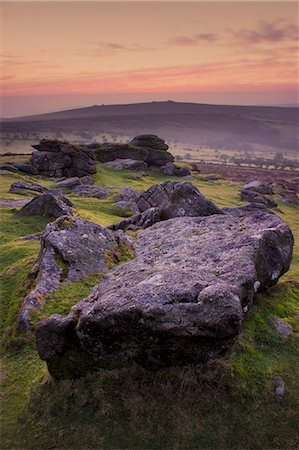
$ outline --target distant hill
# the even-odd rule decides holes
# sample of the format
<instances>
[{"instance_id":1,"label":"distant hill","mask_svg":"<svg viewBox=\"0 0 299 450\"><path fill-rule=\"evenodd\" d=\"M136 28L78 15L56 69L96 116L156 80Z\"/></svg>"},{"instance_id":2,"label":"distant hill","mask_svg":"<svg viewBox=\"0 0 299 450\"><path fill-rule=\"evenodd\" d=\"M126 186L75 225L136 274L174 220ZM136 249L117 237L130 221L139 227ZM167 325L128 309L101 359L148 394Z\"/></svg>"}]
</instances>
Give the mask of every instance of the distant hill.
<instances>
[{"instance_id":1,"label":"distant hill","mask_svg":"<svg viewBox=\"0 0 299 450\"><path fill-rule=\"evenodd\" d=\"M167 101L121 105L96 105L88 107L31 116L2 120L2 132L12 132L21 133L27 131L42 133L53 132L71 132L82 133L82 137L96 133L126 134L132 136L142 133L152 133L157 134L167 140L201 146L207 146L223 148L242 149L259 145L271 148L294 151L298 151L298 107L246 106L213 105Z\"/></svg>"}]
</instances>

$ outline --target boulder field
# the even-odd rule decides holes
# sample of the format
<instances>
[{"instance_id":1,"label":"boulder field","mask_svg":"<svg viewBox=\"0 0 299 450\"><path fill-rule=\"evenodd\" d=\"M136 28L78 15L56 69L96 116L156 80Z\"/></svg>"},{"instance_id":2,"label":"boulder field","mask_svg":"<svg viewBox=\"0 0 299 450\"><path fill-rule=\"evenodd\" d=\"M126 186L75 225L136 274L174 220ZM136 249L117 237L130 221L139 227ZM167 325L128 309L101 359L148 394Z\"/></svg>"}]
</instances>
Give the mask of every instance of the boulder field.
<instances>
[{"instance_id":1,"label":"boulder field","mask_svg":"<svg viewBox=\"0 0 299 450\"><path fill-rule=\"evenodd\" d=\"M202 215L199 207L195 213L187 212L162 221L159 217L155 224L139 231L134 244L135 258L107 272L91 294L73 307L66 318L56 314L39 323L36 330L36 343L40 357L47 362L49 372L56 378L76 377L100 368L124 367L136 364L154 370L165 367L201 362L214 357L229 349L240 332L244 318L253 301L255 293L277 283L280 276L288 270L292 258L293 238L290 228L278 217L262 205L254 205L220 210L205 198L210 210ZM155 207L151 207L143 212L157 211ZM188 202L188 196L182 200Z\"/></svg>"}]
</instances>

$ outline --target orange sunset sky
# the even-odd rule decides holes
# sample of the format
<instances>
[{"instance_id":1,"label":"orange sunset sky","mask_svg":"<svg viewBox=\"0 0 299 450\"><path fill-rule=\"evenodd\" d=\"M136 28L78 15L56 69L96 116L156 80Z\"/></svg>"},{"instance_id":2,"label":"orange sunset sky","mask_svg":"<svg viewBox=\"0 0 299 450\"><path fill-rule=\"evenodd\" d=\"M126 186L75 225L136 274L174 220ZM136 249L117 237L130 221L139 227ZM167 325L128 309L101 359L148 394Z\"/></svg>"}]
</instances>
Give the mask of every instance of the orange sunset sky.
<instances>
[{"instance_id":1,"label":"orange sunset sky","mask_svg":"<svg viewBox=\"0 0 299 450\"><path fill-rule=\"evenodd\" d=\"M225 1L217 2L160 2L139 0L134 2L69 1L1 2L1 55L3 66L1 73L2 91L1 116L6 117L51 111L96 104L130 103L157 100L172 100L208 103L243 104L294 104L298 102L297 82L298 78L298 2Z\"/></svg>"}]
</instances>

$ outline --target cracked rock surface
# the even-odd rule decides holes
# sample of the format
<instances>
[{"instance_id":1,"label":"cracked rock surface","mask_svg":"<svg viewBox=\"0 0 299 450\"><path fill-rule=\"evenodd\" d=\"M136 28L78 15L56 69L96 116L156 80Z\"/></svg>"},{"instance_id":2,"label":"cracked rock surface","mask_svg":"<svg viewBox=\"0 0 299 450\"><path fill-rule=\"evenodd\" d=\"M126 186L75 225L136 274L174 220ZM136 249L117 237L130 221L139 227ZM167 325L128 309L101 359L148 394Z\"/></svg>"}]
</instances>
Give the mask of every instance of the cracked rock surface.
<instances>
[{"instance_id":1,"label":"cracked rock surface","mask_svg":"<svg viewBox=\"0 0 299 450\"><path fill-rule=\"evenodd\" d=\"M102 226L84 219L75 218L70 216L62 216L52 223L48 224L42 237L40 250L37 262L31 274L35 281L35 286L26 298L22 306L18 319L18 329L26 329L30 328L30 312L33 310L40 310L46 301L45 297L58 288L61 283L77 281L91 274L104 273L109 269L111 260L117 261L121 256L123 250L128 244L128 242L122 233L114 233Z\"/></svg>"}]
</instances>

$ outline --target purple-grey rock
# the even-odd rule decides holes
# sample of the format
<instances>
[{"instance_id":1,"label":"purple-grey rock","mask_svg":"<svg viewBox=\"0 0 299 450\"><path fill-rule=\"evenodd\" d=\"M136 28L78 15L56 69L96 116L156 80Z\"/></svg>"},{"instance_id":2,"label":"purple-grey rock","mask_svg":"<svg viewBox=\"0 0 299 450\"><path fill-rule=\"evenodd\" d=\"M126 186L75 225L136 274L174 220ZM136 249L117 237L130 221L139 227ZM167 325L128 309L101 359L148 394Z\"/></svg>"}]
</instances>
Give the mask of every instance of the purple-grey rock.
<instances>
[{"instance_id":1,"label":"purple-grey rock","mask_svg":"<svg viewBox=\"0 0 299 450\"><path fill-rule=\"evenodd\" d=\"M268 208L273 208L278 206L277 204L272 198L266 197L253 190L247 189L242 189L240 192L240 200L243 201L253 203L259 203L266 206Z\"/></svg>"},{"instance_id":2,"label":"purple-grey rock","mask_svg":"<svg viewBox=\"0 0 299 450\"><path fill-rule=\"evenodd\" d=\"M86 147L72 144L56 140L52 140L42 139L39 144L31 146L38 151L33 152L31 158L31 164L39 174L52 177L84 177L84 176L96 173L96 164L94 152Z\"/></svg>"},{"instance_id":3,"label":"purple-grey rock","mask_svg":"<svg viewBox=\"0 0 299 450\"><path fill-rule=\"evenodd\" d=\"M135 242L135 259L108 272L95 288L90 296L73 307L66 318L56 315L41 322L36 329L36 341L39 354L47 363L49 372L56 378L74 377L95 369L121 367L137 364L150 369L201 362L214 357L230 347L240 332L246 311L252 304L255 292L275 284L280 276L288 270L291 260L294 240L289 226L266 208L252 207L235 208L232 214L216 214L206 217L180 217L158 223L140 232Z\"/></svg>"},{"instance_id":4,"label":"purple-grey rock","mask_svg":"<svg viewBox=\"0 0 299 450\"><path fill-rule=\"evenodd\" d=\"M272 317L270 321L270 322L272 326L278 334L283 340L287 340L288 337L293 333L293 329L291 325L288 323L276 317Z\"/></svg>"},{"instance_id":5,"label":"purple-grey rock","mask_svg":"<svg viewBox=\"0 0 299 450\"><path fill-rule=\"evenodd\" d=\"M215 206L212 202L202 195L196 187L191 182L174 182L168 181L162 184L152 186L146 191L140 194L140 196L135 200L140 212L142 212L152 207L159 208L163 220L181 216L188 216L192 217L201 216L207 216L213 214L221 214L221 210Z\"/></svg>"},{"instance_id":6,"label":"purple-grey rock","mask_svg":"<svg viewBox=\"0 0 299 450\"><path fill-rule=\"evenodd\" d=\"M106 272L111 265L111 261L117 262L126 248L131 246L123 234L113 232L102 226L87 220L67 216L63 216L48 224L42 237L40 250L37 262L33 270L35 274L35 287L25 299L18 317L18 329L29 329L31 312L42 308L46 301L46 297L63 283L77 281L91 274L100 274Z\"/></svg>"},{"instance_id":7,"label":"purple-grey rock","mask_svg":"<svg viewBox=\"0 0 299 450\"><path fill-rule=\"evenodd\" d=\"M125 169L132 170L144 170L148 168L148 166L146 162L140 160L126 159L117 159L106 163L110 166L116 170L121 170Z\"/></svg>"},{"instance_id":8,"label":"purple-grey rock","mask_svg":"<svg viewBox=\"0 0 299 450\"><path fill-rule=\"evenodd\" d=\"M109 187L97 186L91 186L79 185L73 189L73 193L80 196L85 197L102 198L106 198L109 194L110 189Z\"/></svg>"},{"instance_id":9,"label":"purple-grey rock","mask_svg":"<svg viewBox=\"0 0 299 450\"><path fill-rule=\"evenodd\" d=\"M52 193L49 192L42 194L35 197L17 212L18 215L38 215L48 217L54 219L64 215L73 215L73 210L74 206L70 200L62 194L55 195Z\"/></svg>"},{"instance_id":10,"label":"purple-grey rock","mask_svg":"<svg viewBox=\"0 0 299 450\"><path fill-rule=\"evenodd\" d=\"M32 191L42 193L48 192L48 188L45 187L37 183L32 182L16 181L17 182L13 182L9 190L10 193L17 193L17 194L21 193L21 195L25 191Z\"/></svg>"}]
</instances>

